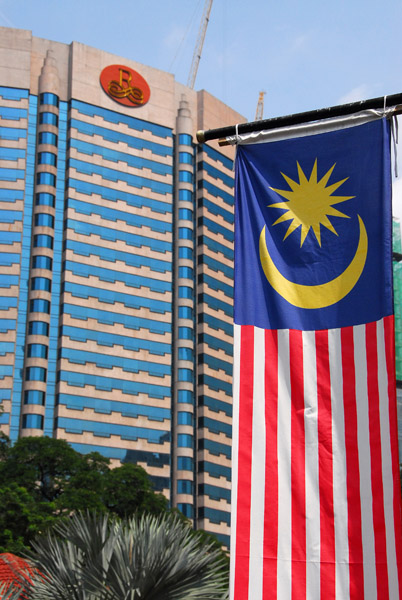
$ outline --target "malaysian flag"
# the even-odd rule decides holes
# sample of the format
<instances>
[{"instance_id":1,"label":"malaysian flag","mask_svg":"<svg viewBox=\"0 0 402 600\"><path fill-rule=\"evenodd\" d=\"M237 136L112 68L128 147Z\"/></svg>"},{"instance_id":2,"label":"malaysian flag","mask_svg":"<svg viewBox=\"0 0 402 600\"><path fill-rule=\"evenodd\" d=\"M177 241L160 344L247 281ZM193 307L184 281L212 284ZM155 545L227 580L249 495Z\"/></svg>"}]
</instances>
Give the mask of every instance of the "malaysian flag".
<instances>
[{"instance_id":1,"label":"malaysian flag","mask_svg":"<svg viewBox=\"0 0 402 600\"><path fill-rule=\"evenodd\" d=\"M276 141L240 144L237 149L236 172L235 271L235 350L231 573L231 600L396 600L402 596L402 537L396 406L392 277L390 150L389 122L384 118L355 126Z\"/></svg>"}]
</instances>

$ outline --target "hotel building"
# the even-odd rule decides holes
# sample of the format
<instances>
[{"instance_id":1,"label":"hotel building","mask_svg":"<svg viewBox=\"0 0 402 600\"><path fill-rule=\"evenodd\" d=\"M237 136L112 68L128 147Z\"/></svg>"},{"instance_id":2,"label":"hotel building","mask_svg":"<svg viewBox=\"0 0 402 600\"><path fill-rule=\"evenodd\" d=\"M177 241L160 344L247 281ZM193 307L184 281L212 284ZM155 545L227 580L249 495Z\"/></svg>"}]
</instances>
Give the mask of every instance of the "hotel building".
<instances>
[{"instance_id":1,"label":"hotel building","mask_svg":"<svg viewBox=\"0 0 402 600\"><path fill-rule=\"evenodd\" d=\"M80 453L99 451L114 463L131 462L144 466L156 487L198 527L216 534L223 543L229 545L231 468L233 253L233 148L220 148L216 142L198 146L194 132L245 121L243 117L203 90L197 92L177 82L171 74L73 42L70 46L34 37L29 31L0 27L0 397L4 411L0 416L2 429L14 442L19 436L44 435L65 439Z\"/></svg>"}]
</instances>

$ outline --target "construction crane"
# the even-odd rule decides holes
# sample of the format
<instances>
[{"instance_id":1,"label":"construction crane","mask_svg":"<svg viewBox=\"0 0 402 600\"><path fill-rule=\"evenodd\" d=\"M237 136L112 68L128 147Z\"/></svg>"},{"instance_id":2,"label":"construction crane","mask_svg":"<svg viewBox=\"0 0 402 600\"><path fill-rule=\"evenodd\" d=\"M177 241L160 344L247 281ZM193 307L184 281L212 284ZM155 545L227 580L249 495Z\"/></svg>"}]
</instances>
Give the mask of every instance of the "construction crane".
<instances>
[{"instance_id":1,"label":"construction crane","mask_svg":"<svg viewBox=\"0 0 402 600\"><path fill-rule=\"evenodd\" d=\"M204 42L210 14L212 6L213 0L206 0L202 17L197 41L192 60L192 62L188 78L187 85L193 90L196 78L201 55Z\"/></svg>"},{"instance_id":2,"label":"construction crane","mask_svg":"<svg viewBox=\"0 0 402 600\"><path fill-rule=\"evenodd\" d=\"M256 108L255 121L261 120L263 119L264 103L264 96L266 92L264 91L260 91L257 106Z\"/></svg>"}]
</instances>

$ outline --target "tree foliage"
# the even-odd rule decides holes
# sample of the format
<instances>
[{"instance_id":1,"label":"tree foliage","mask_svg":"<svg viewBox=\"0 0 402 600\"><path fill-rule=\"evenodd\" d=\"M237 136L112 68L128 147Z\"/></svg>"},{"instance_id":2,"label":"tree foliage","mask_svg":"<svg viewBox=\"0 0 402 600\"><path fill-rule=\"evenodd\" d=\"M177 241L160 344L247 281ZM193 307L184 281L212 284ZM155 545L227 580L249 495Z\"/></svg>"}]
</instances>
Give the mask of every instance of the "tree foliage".
<instances>
[{"instance_id":1,"label":"tree foliage","mask_svg":"<svg viewBox=\"0 0 402 600\"><path fill-rule=\"evenodd\" d=\"M75 451L66 441L47 437L27 437L19 439L13 447L4 442L0 456L0 552L10 552L19 554L28 548L33 537L37 534L45 531L59 519L64 516L80 510L95 510L99 513L111 512L122 517L147 511L158 514L167 510L167 501L163 495L154 492L148 476L144 469L138 465L126 464L111 470L109 460L96 452L82 455Z\"/></svg>"},{"instance_id":2,"label":"tree foliage","mask_svg":"<svg viewBox=\"0 0 402 600\"><path fill-rule=\"evenodd\" d=\"M158 516L146 514L125 520L89 513L75 515L56 524L52 531L34 541L31 562L42 574L36 575L31 586L27 581L23 582L25 597L29 600L220 600L227 597L228 581L222 552L216 549L198 533L191 530L190 526L175 514L165 513Z\"/></svg>"}]
</instances>

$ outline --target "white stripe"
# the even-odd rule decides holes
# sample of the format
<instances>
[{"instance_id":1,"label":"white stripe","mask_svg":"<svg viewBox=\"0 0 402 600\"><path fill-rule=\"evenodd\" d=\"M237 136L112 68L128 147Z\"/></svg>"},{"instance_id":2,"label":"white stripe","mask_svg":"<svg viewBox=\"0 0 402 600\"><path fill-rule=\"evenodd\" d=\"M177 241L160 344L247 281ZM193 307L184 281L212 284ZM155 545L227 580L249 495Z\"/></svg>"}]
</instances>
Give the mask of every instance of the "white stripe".
<instances>
[{"instance_id":1,"label":"white stripe","mask_svg":"<svg viewBox=\"0 0 402 600\"><path fill-rule=\"evenodd\" d=\"M238 474L238 465L239 411L239 391L240 369L240 348L241 326L234 324L234 356L233 379L233 409L232 432L232 481L231 504L231 542L230 565L230 599L234 600L234 585L236 552L236 535L237 513L237 496Z\"/></svg>"},{"instance_id":2,"label":"white stripe","mask_svg":"<svg viewBox=\"0 0 402 600\"><path fill-rule=\"evenodd\" d=\"M354 326L354 355L356 378L356 393L357 415L359 468L360 474L360 491L362 522L362 532L364 575L364 600L376 600L377 594L374 535L371 478L371 462L369 433L367 373L366 342L365 325Z\"/></svg>"},{"instance_id":3,"label":"white stripe","mask_svg":"<svg viewBox=\"0 0 402 600\"><path fill-rule=\"evenodd\" d=\"M332 433L333 458L334 522L335 533L336 587L335 600L345 600L349 598L349 558L348 525L347 480L346 455L345 429L342 374L341 329L334 329L328 331L328 340L330 369L331 391Z\"/></svg>"},{"instance_id":4,"label":"white stripe","mask_svg":"<svg viewBox=\"0 0 402 600\"><path fill-rule=\"evenodd\" d=\"M265 473L265 446L266 440L265 421L265 330L254 327L254 365L253 390L252 451L251 484L250 529L249 600L258 600L262 599L263 581L263 558L264 524Z\"/></svg>"},{"instance_id":5,"label":"white stripe","mask_svg":"<svg viewBox=\"0 0 402 600\"><path fill-rule=\"evenodd\" d=\"M387 557L389 588L389 598L399 598L399 587L395 538L393 494L394 485L393 483L391 445L390 424L389 405L393 398L389 399L388 394L388 378L386 362L384 331L384 321L377 322L378 379L379 385L379 397L380 419L382 462L382 478L383 482Z\"/></svg>"},{"instance_id":6,"label":"white stripe","mask_svg":"<svg viewBox=\"0 0 402 600\"><path fill-rule=\"evenodd\" d=\"M291 499L291 400L289 354L289 330L278 330L278 337L278 458L278 554L277 577L277 594L278 600L291 600L292 591L291 584L291 562L292 556Z\"/></svg>"},{"instance_id":7,"label":"white stripe","mask_svg":"<svg viewBox=\"0 0 402 600\"><path fill-rule=\"evenodd\" d=\"M305 472L306 496L306 600L314 600L320 597L320 514L319 481L318 440L318 410L317 387L315 331L303 331L303 338L304 395L305 409L304 421L305 427Z\"/></svg>"}]
</instances>

